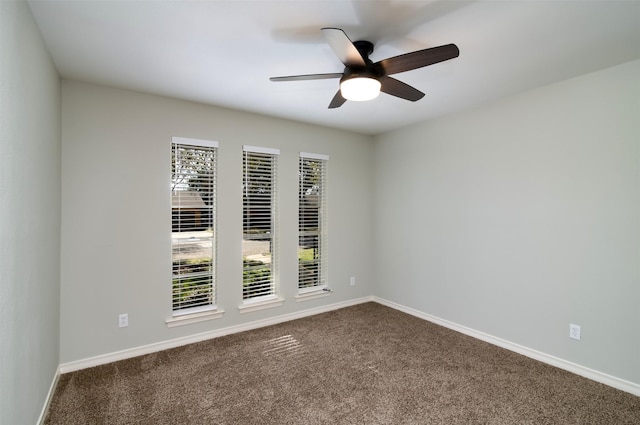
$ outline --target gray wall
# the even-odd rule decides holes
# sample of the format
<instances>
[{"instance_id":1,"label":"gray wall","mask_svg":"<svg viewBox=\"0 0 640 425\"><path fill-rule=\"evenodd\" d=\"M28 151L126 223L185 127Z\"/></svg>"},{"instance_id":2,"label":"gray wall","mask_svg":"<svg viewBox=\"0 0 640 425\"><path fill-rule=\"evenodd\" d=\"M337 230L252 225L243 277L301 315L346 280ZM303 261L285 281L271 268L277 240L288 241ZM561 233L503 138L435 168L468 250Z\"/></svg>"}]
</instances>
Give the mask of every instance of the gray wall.
<instances>
[{"instance_id":1,"label":"gray wall","mask_svg":"<svg viewBox=\"0 0 640 425\"><path fill-rule=\"evenodd\" d=\"M37 421L59 365L60 213L60 91L58 75L49 57L26 2L0 1L0 137L0 424L33 424Z\"/></svg>"},{"instance_id":2,"label":"gray wall","mask_svg":"<svg viewBox=\"0 0 640 425\"><path fill-rule=\"evenodd\" d=\"M375 294L390 301L635 383L640 383L640 310L637 305L640 298L640 62L636 61L532 91L470 111L415 125L375 138L374 159ZM569 322L582 325L582 340L578 342L568 338Z\"/></svg>"},{"instance_id":3,"label":"gray wall","mask_svg":"<svg viewBox=\"0 0 640 425\"><path fill-rule=\"evenodd\" d=\"M371 139L367 136L154 96L75 82L64 81L62 85L62 105L63 153L62 158L61 363L66 363L308 309L354 299L371 294ZM171 316L170 295L170 217L169 188L171 135L219 141L218 220L218 306L226 310L223 318L169 329L164 320ZM280 308L240 314L242 271L241 239L242 229L242 144L281 149L279 161L281 249L281 293L286 301ZM297 172L299 151L329 154L329 285L334 291L331 297L296 303L297 283ZM129 313L129 327L118 328L119 313ZM358 284L349 285L349 276L356 276Z\"/></svg>"}]
</instances>

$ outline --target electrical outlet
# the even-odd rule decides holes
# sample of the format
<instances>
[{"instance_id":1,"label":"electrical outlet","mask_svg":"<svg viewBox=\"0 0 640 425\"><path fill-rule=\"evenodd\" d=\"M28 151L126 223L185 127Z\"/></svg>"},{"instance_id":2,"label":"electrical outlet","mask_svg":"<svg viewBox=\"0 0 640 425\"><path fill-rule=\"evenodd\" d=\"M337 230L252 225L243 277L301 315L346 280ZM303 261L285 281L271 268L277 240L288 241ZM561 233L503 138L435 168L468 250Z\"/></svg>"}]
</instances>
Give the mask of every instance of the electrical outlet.
<instances>
[{"instance_id":1,"label":"electrical outlet","mask_svg":"<svg viewBox=\"0 0 640 425\"><path fill-rule=\"evenodd\" d=\"M579 325L571 324L569 326L569 336L571 339L580 340L581 338L581 328Z\"/></svg>"},{"instance_id":2,"label":"electrical outlet","mask_svg":"<svg viewBox=\"0 0 640 425\"><path fill-rule=\"evenodd\" d=\"M128 325L128 314L120 314L119 317L119 326L120 328L129 326Z\"/></svg>"},{"instance_id":3,"label":"electrical outlet","mask_svg":"<svg viewBox=\"0 0 640 425\"><path fill-rule=\"evenodd\" d=\"M355 277L351 277L350 280L350 284L351 286L355 286L356 282L356 278Z\"/></svg>"}]
</instances>

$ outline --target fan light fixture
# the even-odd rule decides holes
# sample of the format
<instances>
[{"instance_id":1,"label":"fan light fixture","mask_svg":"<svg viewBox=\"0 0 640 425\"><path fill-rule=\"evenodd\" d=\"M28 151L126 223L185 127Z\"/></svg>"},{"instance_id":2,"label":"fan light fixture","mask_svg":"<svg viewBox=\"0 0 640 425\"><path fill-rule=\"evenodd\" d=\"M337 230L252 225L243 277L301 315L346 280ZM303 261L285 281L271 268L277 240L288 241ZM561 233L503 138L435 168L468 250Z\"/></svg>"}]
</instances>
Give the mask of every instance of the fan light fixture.
<instances>
[{"instance_id":1,"label":"fan light fixture","mask_svg":"<svg viewBox=\"0 0 640 425\"><path fill-rule=\"evenodd\" d=\"M348 100L355 101L367 101L375 98L380 94L381 83L377 79L369 77L353 77L355 78L344 79L340 84L340 90L343 97Z\"/></svg>"}]
</instances>

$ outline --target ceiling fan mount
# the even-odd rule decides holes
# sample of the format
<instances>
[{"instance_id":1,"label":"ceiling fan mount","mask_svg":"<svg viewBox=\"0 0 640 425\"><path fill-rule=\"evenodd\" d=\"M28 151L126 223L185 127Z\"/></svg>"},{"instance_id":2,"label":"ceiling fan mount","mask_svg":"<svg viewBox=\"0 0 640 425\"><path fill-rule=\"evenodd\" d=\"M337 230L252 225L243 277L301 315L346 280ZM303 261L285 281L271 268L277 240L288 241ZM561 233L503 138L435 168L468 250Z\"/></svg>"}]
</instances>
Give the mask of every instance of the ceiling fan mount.
<instances>
[{"instance_id":1,"label":"ceiling fan mount","mask_svg":"<svg viewBox=\"0 0 640 425\"><path fill-rule=\"evenodd\" d=\"M357 40L359 41L354 41L353 44L363 57L366 61L371 53L373 52L374 48L374 44L371 42L364 40Z\"/></svg>"},{"instance_id":2,"label":"ceiling fan mount","mask_svg":"<svg viewBox=\"0 0 640 425\"><path fill-rule=\"evenodd\" d=\"M388 75L409 71L451 59L459 56L459 50L455 44L451 44L420 50L389 58L374 63L368 58L374 48L373 43L365 40L351 41L342 29L336 28L322 28L323 33L331 46L334 52L345 66L343 73L332 73L301 75L269 78L273 81L294 81L336 78L340 78L340 88L328 106L331 109L339 107L348 100L370 100L376 97L381 91L394 96L414 102L424 97L424 93Z\"/></svg>"},{"instance_id":3,"label":"ceiling fan mount","mask_svg":"<svg viewBox=\"0 0 640 425\"><path fill-rule=\"evenodd\" d=\"M371 60L369 59L369 55L374 51L374 44L368 41L363 40L353 41L353 44L356 48L364 61L364 65L360 64L345 66L341 80L341 82L353 78L379 78L383 73L380 67L375 67Z\"/></svg>"}]
</instances>

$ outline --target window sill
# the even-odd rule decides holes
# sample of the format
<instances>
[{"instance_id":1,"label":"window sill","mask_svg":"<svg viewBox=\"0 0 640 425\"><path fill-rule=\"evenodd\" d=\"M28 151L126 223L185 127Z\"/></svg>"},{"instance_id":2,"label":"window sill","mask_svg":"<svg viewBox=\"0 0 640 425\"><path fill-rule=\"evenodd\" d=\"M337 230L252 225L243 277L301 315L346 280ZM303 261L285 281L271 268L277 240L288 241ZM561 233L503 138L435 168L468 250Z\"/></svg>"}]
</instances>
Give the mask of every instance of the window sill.
<instances>
[{"instance_id":1,"label":"window sill","mask_svg":"<svg viewBox=\"0 0 640 425\"><path fill-rule=\"evenodd\" d=\"M276 299L271 299L263 301L251 302L251 301L238 306L240 313L246 313L280 306L286 301L282 298L274 298Z\"/></svg>"},{"instance_id":2,"label":"window sill","mask_svg":"<svg viewBox=\"0 0 640 425\"><path fill-rule=\"evenodd\" d=\"M333 291L327 288L323 289L318 289L318 290L301 293L295 296L296 302L300 302L330 296Z\"/></svg>"},{"instance_id":3,"label":"window sill","mask_svg":"<svg viewBox=\"0 0 640 425\"><path fill-rule=\"evenodd\" d=\"M168 327L173 327L191 324L209 320L217 319L223 316L225 310L217 309L208 311L189 314L185 314L171 317L165 321L167 326Z\"/></svg>"}]
</instances>

